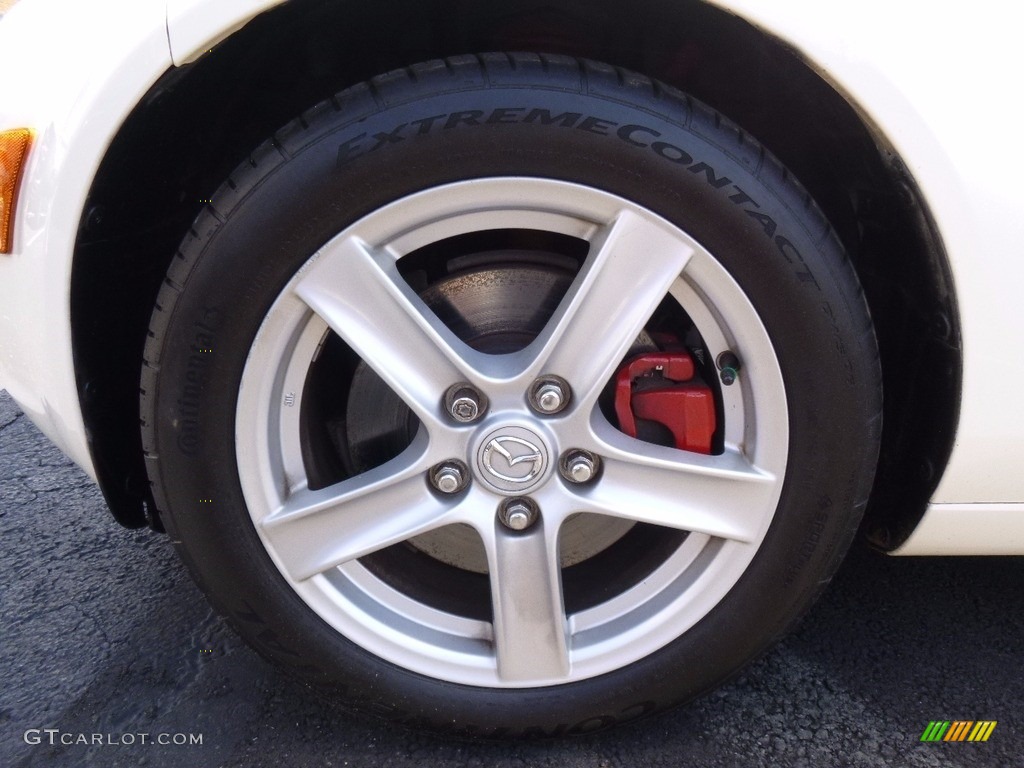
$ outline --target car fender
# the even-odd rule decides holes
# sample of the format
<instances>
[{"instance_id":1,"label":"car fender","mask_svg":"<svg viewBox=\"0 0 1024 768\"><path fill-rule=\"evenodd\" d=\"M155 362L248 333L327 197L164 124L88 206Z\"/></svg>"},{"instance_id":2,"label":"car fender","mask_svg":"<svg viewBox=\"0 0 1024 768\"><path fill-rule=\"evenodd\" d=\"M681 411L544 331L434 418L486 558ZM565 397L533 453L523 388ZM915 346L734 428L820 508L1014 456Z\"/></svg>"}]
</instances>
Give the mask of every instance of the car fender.
<instances>
[{"instance_id":1,"label":"car fender","mask_svg":"<svg viewBox=\"0 0 1024 768\"><path fill-rule=\"evenodd\" d=\"M16 6L0 24L0 128L29 127L34 133L15 214L14 253L0 256L0 383L46 436L95 479L74 373L70 321L70 288L72 260L79 223L92 180L108 146L123 121L157 78L171 65L163 0L94 0L88 4L58 0L30 0Z\"/></svg>"}]
</instances>

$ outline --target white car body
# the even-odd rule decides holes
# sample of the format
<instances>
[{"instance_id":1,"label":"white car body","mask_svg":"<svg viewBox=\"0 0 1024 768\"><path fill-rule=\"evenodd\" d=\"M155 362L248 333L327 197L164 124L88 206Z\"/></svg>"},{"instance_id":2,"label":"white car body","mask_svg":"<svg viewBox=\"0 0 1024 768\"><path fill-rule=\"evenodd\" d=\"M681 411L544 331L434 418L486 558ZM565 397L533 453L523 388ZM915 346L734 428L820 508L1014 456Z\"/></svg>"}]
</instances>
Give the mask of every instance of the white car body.
<instances>
[{"instance_id":1,"label":"white car body","mask_svg":"<svg viewBox=\"0 0 1024 768\"><path fill-rule=\"evenodd\" d=\"M923 14L918 4L903 2L822 3L811 0L714 0L713 4L750 22L795 50L846 99L905 166L916 183L948 259L961 331L963 379L954 447L923 518L894 554L1024 554L1024 480L1019 457L1024 455L1024 412L1017 385L1024 377L1024 318L1018 306L1024 280L1022 194L1024 155L999 141L1024 115L1008 84L1021 69L1017 29L1000 19L996 3L982 2L967 13ZM43 432L92 477L97 477L75 377L70 286L76 239L92 181L117 131L153 85L167 71L195 60L278 2L274 0L95 0L85 3L62 0L22 0L0 22L0 130L28 127L36 134L24 172L14 219L13 253L0 255L0 383Z\"/></svg>"}]
</instances>

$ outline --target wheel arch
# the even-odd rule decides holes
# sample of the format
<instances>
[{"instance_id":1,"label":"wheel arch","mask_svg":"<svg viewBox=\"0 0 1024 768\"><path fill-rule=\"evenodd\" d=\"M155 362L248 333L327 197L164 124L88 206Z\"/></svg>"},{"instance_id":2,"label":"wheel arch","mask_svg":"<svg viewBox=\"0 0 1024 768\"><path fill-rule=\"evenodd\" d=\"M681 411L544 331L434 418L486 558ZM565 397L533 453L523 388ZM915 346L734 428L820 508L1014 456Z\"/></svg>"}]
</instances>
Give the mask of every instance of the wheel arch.
<instances>
[{"instance_id":1,"label":"wheel arch","mask_svg":"<svg viewBox=\"0 0 1024 768\"><path fill-rule=\"evenodd\" d=\"M863 283L879 336L885 386L885 418L881 464L864 528L874 542L885 549L897 547L916 526L949 458L957 425L961 375L960 327L951 275L938 230L913 176L868 116L794 49L740 18L704 3L639 0L635 3L519 0L499 5L393 0L372 4L295 0L261 15L190 64L168 71L139 103L111 143L93 183L81 221L72 270L71 297L73 345L81 403L99 481L116 518L125 525L159 525L149 492L138 428L138 373L153 303L178 244L215 189L259 142L301 111L341 89L379 73L430 58L484 50L533 50L589 57L636 70L692 93L749 130L802 180L838 231Z\"/></svg>"}]
</instances>

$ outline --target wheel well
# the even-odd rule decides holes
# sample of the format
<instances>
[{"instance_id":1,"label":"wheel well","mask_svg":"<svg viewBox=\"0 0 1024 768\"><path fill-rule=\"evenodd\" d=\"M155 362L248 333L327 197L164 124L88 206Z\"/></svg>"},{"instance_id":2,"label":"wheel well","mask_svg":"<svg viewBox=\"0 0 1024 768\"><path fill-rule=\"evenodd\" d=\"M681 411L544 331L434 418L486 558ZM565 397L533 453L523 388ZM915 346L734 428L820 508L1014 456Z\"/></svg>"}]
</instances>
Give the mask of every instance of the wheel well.
<instances>
[{"instance_id":1,"label":"wheel well","mask_svg":"<svg viewBox=\"0 0 1024 768\"><path fill-rule=\"evenodd\" d=\"M180 240L220 183L264 139L298 113L343 88L380 73L426 59L491 50L527 50L583 56L632 69L685 90L736 121L778 156L809 190L841 236L864 286L879 337L885 388L884 431L880 467L864 527L873 542L885 549L897 546L917 524L948 460L958 416L961 357L958 317L945 255L916 187L899 160L848 102L791 49L736 17L694 0L508 0L498 5L455 0L383 0L373 3L294 0L257 18L194 63L168 71L136 107L112 143L96 177L82 217L73 266L71 300L75 362L82 405L98 477L113 514L125 526L160 525L148 488L138 427L139 368L153 302Z\"/></svg>"}]
</instances>

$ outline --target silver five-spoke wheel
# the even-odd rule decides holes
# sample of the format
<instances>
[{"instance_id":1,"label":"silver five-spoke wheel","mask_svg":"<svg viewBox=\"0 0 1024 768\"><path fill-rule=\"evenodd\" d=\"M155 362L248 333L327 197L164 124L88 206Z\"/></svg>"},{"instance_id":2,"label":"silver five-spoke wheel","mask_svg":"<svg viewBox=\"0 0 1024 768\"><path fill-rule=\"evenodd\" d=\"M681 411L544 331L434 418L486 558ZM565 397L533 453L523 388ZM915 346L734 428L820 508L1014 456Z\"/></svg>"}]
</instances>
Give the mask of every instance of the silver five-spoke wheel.
<instances>
[{"instance_id":1,"label":"silver five-spoke wheel","mask_svg":"<svg viewBox=\"0 0 1024 768\"><path fill-rule=\"evenodd\" d=\"M423 674L459 683L492 687L547 686L599 675L649 655L699 621L744 573L770 523L779 497L788 451L786 395L771 341L742 290L710 253L684 232L651 212L608 193L566 182L498 177L443 186L404 198L361 219L322 247L285 287L260 330L245 366L236 421L239 475L253 521L276 565L303 600L332 627L376 655ZM409 254L455 236L501 229L544 231L586 240L589 252L556 311L533 341L515 353L487 354L465 344L432 312L399 272L398 262ZM714 456L633 439L608 422L598 398L666 297L691 318L711 356L730 349L745 362L737 385L721 388L724 448ZM377 467L313 491L303 462L301 398L311 366L331 332L341 338L414 413L420 427L406 450ZM562 593L562 529L580 514L643 523L688 534L646 577L587 609L568 613ZM359 561L366 555L459 524L471 528L487 562L492 618L484 621L439 609L384 582ZM445 407L445 392L462 381L490 402L485 417L467 425ZM601 474L587 484L569 483L557 472L558 456L574 449L600 456ZM568 382L567 406L550 416L530 406L531 385L552 374ZM431 481L431 469L455 459L468 469L464 491L439 494ZM523 531L504 523L499 512L509 497L529 496L539 512Z\"/></svg>"}]
</instances>

